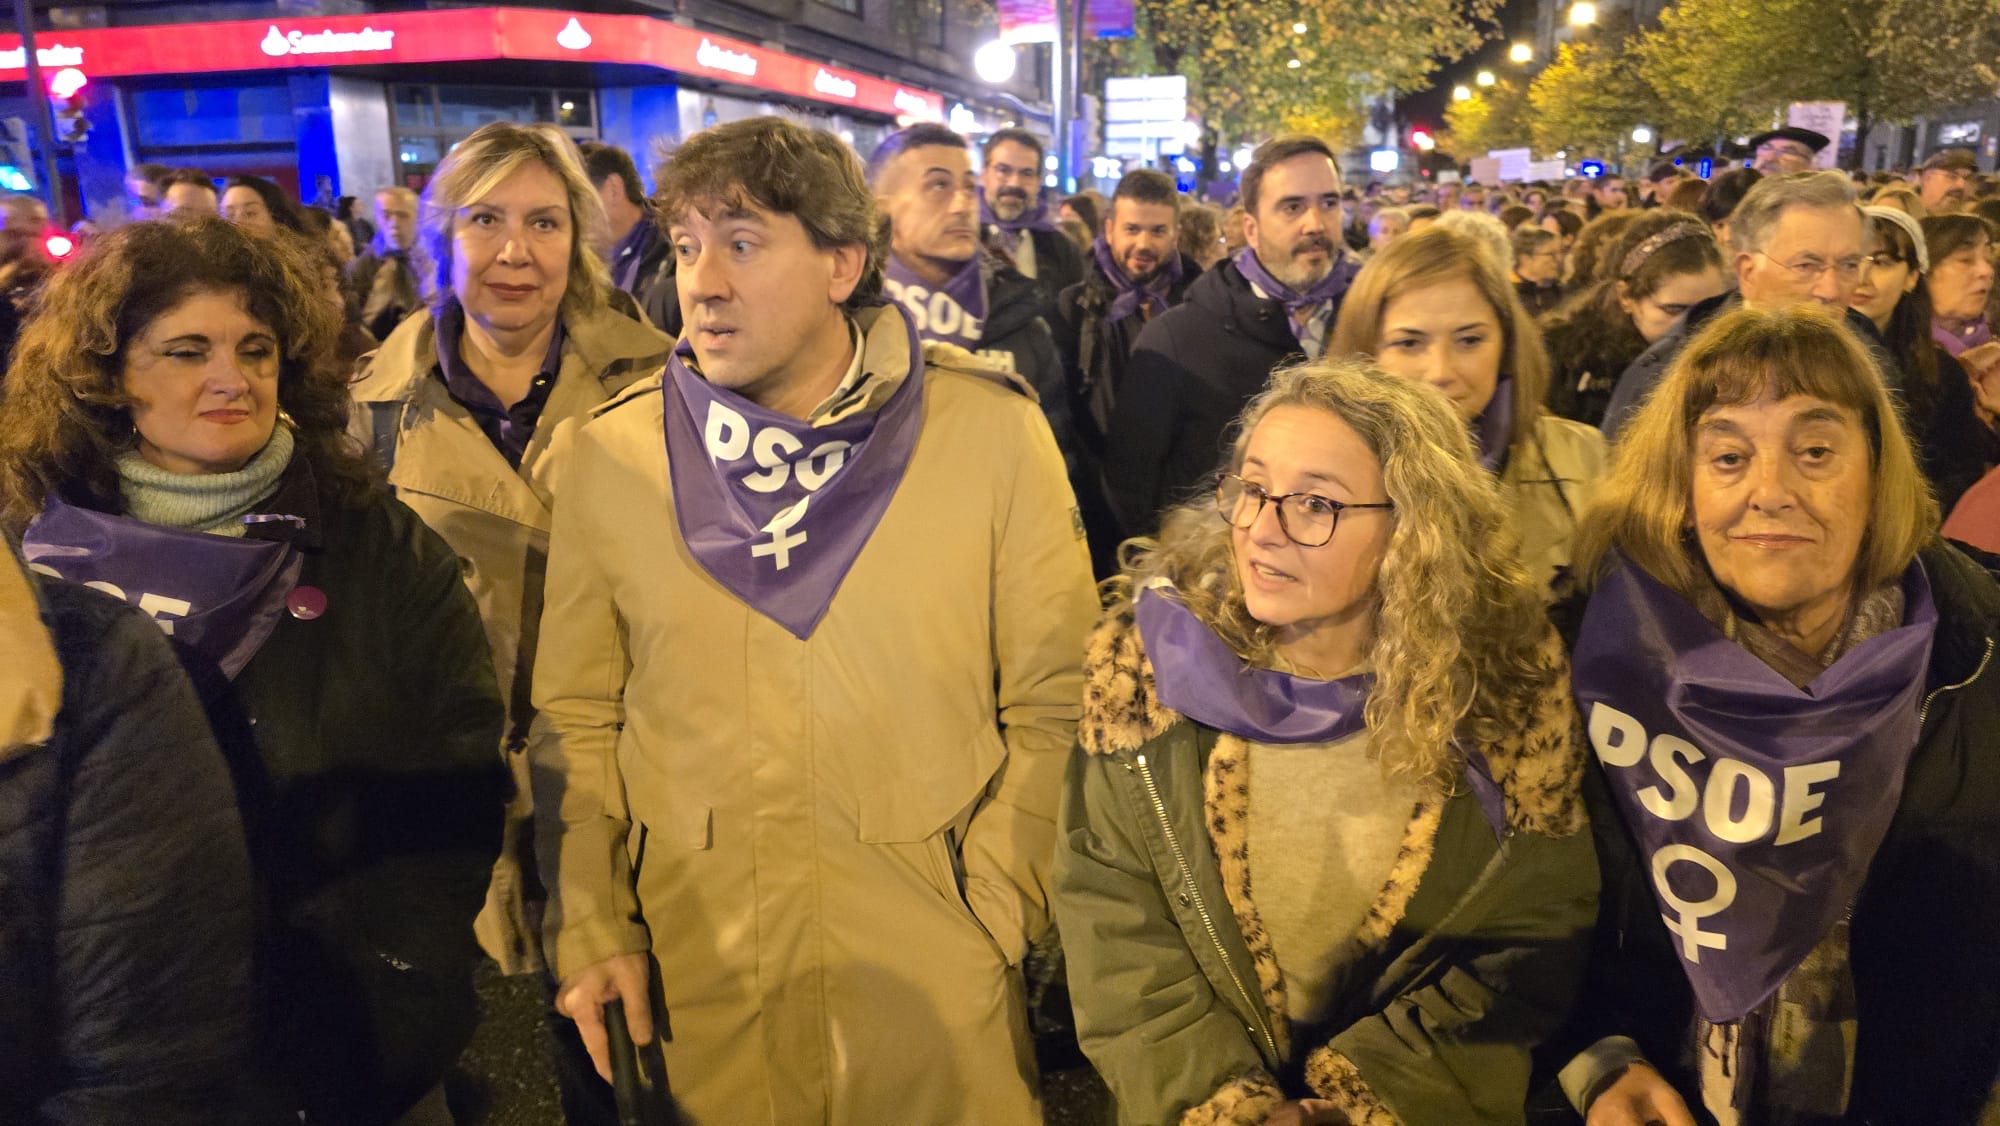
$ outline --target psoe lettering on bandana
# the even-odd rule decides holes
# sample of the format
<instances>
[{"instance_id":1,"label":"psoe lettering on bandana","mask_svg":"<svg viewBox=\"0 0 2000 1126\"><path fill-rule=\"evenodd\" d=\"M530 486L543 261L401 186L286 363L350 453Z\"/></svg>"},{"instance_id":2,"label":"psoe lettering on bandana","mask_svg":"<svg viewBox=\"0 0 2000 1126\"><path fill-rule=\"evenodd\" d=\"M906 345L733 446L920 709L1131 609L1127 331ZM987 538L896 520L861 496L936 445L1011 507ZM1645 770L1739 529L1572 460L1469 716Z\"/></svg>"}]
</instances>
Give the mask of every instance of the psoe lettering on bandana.
<instances>
[{"instance_id":1,"label":"psoe lettering on bandana","mask_svg":"<svg viewBox=\"0 0 2000 1126\"><path fill-rule=\"evenodd\" d=\"M955 338L977 341L983 336L983 319L969 313L945 290L933 290L918 284L904 284L885 278L885 286L891 297L901 305L910 316L918 332L929 339L948 340Z\"/></svg>"},{"instance_id":2,"label":"psoe lettering on bandana","mask_svg":"<svg viewBox=\"0 0 2000 1126\"><path fill-rule=\"evenodd\" d=\"M1784 767L1777 781L1754 765L1715 755L1705 783L1698 784L1687 768L1712 758L1688 740L1663 732L1650 737L1640 720L1601 701L1591 706L1587 724L1591 744L1607 770L1650 772L1657 784L1627 780L1639 805L1651 816L1667 822L1682 822L1698 816L1709 834L1724 842L1745 846L1768 839L1773 847L1791 845L1820 834L1825 824L1817 813L1827 796L1813 787L1829 784L1842 773L1839 760ZM1737 898L1738 882L1728 867L1699 846L1683 842L1664 845L1652 853L1649 866L1658 896L1676 915L1665 920L1670 931L1680 938L1686 960L1699 964L1703 949L1727 950L1727 934L1703 929L1700 920L1726 911ZM1713 893L1694 902L1679 896L1669 875L1680 862L1706 872L1716 884Z\"/></svg>"},{"instance_id":3,"label":"psoe lettering on bandana","mask_svg":"<svg viewBox=\"0 0 2000 1126\"><path fill-rule=\"evenodd\" d=\"M812 495L834 478L846 464L852 442L836 439L821 443L806 454L804 444L788 430L769 426L754 430L744 415L718 400L710 403L704 426L704 443L719 472L736 478L743 487L765 495L778 492L794 479L809 494L779 512L760 529L771 537L768 541L751 545L752 558L771 558L775 569L782 571L790 566L792 550L805 546L809 533L795 529L806 514ZM748 455L751 464L737 466Z\"/></svg>"}]
</instances>

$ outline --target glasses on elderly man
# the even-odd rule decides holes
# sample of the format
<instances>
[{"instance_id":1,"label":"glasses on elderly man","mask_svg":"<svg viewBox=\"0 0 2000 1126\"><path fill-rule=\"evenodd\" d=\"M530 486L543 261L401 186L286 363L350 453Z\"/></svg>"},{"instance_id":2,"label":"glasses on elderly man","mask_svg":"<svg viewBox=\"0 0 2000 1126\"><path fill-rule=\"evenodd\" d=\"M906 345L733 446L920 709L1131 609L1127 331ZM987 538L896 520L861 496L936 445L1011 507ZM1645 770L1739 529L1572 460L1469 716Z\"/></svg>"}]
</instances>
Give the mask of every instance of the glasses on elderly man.
<instances>
[{"instance_id":1,"label":"glasses on elderly man","mask_svg":"<svg viewBox=\"0 0 2000 1126\"><path fill-rule=\"evenodd\" d=\"M1236 475L1224 475L1219 478L1215 494L1219 514L1235 528L1247 530L1253 526L1267 503L1276 503L1280 528L1289 539L1303 547L1318 547L1330 542L1343 511L1354 509L1393 509L1393 502L1367 503L1344 503L1312 493L1270 494L1263 488Z\"/></svg>"},{"instance_id":2,"label":"glasses on elderly man","mask_svg":"<svg viewBox=\"0 0 2000 1126\"><path fill-rule=\"evenodd\" d=\"M1756 251L1760 256L1792 274L1800 284L1811 284L1829 271L1833 271L1840 280L1850 282L1857 279L1867 259L1859 255L1828 261L1813 255L1803 256L1790 262L1782 262L1761 251Z\"/></svg>"}]
</instances>

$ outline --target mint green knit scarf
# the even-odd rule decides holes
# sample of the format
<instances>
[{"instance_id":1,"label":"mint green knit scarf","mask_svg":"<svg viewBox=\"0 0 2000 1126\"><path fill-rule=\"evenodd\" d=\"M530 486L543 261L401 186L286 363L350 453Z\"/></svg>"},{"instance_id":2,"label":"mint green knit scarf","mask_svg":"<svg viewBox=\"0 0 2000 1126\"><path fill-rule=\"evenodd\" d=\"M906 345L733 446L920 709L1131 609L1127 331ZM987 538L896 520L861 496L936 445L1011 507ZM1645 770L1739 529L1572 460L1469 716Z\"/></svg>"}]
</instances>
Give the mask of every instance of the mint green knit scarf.
<instances>
[{"instance_id":1,"label":"mint green knit scarf","mask_svg":"<svg viewBox=\"0 0 2000 1126\"><path fill-rule=\"evenodd\" d=\"M226 473L178 474L151 464L136 449L119 456L116 466L128 515L147 523L232 537L243 537L246 528L240 520L272 493L294 453L295 441L290 428L282 422L275 426L270 441L243 469Z\"/></svg>"}]
</instances>

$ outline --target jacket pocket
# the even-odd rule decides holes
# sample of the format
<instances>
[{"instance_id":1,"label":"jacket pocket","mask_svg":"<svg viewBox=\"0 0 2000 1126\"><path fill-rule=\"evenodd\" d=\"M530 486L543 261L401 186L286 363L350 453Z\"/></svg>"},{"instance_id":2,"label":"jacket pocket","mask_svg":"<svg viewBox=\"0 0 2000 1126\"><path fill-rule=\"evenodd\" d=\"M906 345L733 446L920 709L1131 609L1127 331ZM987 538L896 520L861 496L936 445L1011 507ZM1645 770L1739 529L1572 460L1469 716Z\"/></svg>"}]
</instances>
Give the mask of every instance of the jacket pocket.
<instances>
[{"instance_id":1,"label":"jacket pocket","mask_svg":"<svg viewBox=\"0 0 2000 1126\"><path fill-rule=\"evenodd\" d=\"M698 795L689 793L686 784L676 785L665 772L653 766L640 755L631 753L621 746L617 760L630 820L645 825L649 835L658 837L656 846L677 845L690 850L706 850L712 847L712 805Z\"/></svg>"},{"instance_id":2,"label":"jacket pocket","mask_svg":"<svg viewBox=\"0 0 2000 1126\"><path fill-rule=\"evenodd\" d=\"M996 727L967 740L962 752L934 756L924 763L923 769L889 777L887 771L859 794L858 835L861 842L878 844L923 842L969 815L1006 759L1006 750Z\"/></svg>"}]
</instances>

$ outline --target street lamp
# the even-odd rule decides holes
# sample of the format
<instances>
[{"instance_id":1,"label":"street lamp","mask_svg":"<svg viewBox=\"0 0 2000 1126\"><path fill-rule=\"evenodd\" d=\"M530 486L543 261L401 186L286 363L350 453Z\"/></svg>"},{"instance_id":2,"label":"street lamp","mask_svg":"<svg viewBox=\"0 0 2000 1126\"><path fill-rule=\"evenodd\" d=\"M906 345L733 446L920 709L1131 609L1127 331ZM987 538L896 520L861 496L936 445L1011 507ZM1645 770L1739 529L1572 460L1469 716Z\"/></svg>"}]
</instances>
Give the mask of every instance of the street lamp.
<instances>
[{"instance_id":1,"label":"street lamp","mask_svg":"<svg viewBox=\"0 0 2000 1126\"><path fill-rule=\"evenodd\" d=\"M1495 85L1497 80L1493 72L1486 70L1480 70L1476 77L1476 83L1481 87L1491 87Z\"/></svg>"},{"instance_id":2,"label":"street lamp","mask_svg":"<svg viewBox=\"0 0 2000 1126\"><path fill-rule=\"evenodd\" d=\"M1302 62L1297 58L1291 58L1286 64L1288 69L1298 69L1302 66Z\"/></svg>"},{"instance_id":3,"label":"street lamp","mask_svg":"<svg viewBox=\"0 0 2000 1126\"><path fill-rule=\"evenodd\" d=\"M994 40L983 45L976 50L973 60L976 72L983 81L996 85L1008 82L1015 75L1017 60L1014 46L1004 41Z\"/></svg>"},{"instance_id":4,"label":"street lamp","mask_svg":"<svg viewBox=\"0 0 2000 1126\"><path fill-rule=\"evenodd\" d=\"M1511 47L1509 56L1512 62L1519 64L1527 64L1533 60L1533 49L1528 43L1515 43Z\"/></svg>"},{"instance_id":5,"label":"street lamp","mask_svg":"<svg viewBox=\"0 0 2000 1126\"><path fill-rule=\"evenodd\" d=\"M1589 0L1577 0L1570 9L1568 20L1570 26L1579 28L1593 25L1597 18L1597 6Z\"/></svg>"},{"instance_id":6,"label":"street lamp","mask_svg":"<svg viewBox=\"0 0 2000 1126\"><path fill-rule=\"evenodd\" d=\"M1292 24L1292 30L1295 35L1304 35L1308 29L1307 24L1301 20Z\"/></svg>"},{"instance_id":7,"label":"street lamp","mask_svg":"<svg viewBox=\"0 0 2000 1126\"><path fill-rule=\"evenodd\" d=\"M1636 144L1642 145L1649 144L1653 139L1654 134L1649 127L1641 125L1634 128L1631 133L1631 139Z\"/></svg>"},{"instance_id":8,"label":"street lamp","mask_svg":"<svg viewBox=\"0 0 2000 1126\"><path fill-rule=\"evenodd\" d=\"M1455 86L1452 96L1455 102L1464 102L1470 100L1473 95L1471 89L1461 83L1460 85Z\"/></svg>"}]
</instances>

